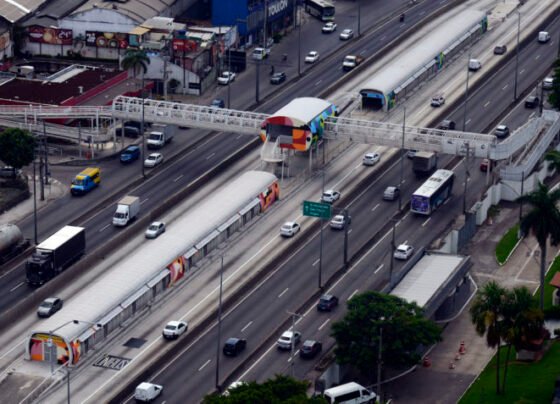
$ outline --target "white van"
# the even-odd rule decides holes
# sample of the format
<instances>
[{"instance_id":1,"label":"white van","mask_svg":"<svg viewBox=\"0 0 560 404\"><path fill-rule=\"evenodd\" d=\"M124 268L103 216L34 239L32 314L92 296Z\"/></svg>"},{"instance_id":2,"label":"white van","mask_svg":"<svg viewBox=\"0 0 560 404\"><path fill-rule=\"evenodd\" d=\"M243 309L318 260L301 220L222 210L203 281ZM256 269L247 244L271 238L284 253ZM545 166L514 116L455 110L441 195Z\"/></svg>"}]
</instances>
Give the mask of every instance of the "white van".
<instances>
[{"instance_id":1,"label":"white van","mask_svg":"<svg viewBox=\"0 0 560 404\"><path fill-rule=\"evenodd\" d=\"M142 382L136 387L134 395L135 400L143 402L149 402L153 400L159 396L163 390L163 386L146 382Z\"/></svg>"},{"instance_id":2,"label":"white van","mask_svg":"<svg viewBox=\"0 0 560 404\"><path fill-rule=\"evenodd\" d=\"M470 59L468 65L469 70L474 71L476 71L480 69L482 65L481 66L481 62L477 59Z\"/></svg>"},{"instance_id":3,"label":"white van","mask_svg":"<svg viewBox=\"0 0 560 404\"><path fill-rule=\"evenodd\" d=\"M269 54L270 53L270 49L266 49L261 47L258 47L254 49L252 53L252 58L256 60L262 60L266 58Z\"/></svg>"},{"instance_id":4,"label":"white van","mask_svg":"<svg viewBox=\"0 0 560 404\"><path fill-rule=\"evenodd\" d=\"M538 33L538 42L540 43L544 43L548 42L551 38L549 33L545 31L542 31Z\"/></svg>"},{"instance_id":5,"label":"white van","mask_svg":"<svg viewBox=\"0 0 560 404\"><path fill-rule=\"evenodd\" d=\"M328 403L332 404L336 403L339 404L343 403L354 404L370 402L375 402L377 395L355 382L351 382L338 386L327 389L323 394Z\"/></svg>"}]
</instances>

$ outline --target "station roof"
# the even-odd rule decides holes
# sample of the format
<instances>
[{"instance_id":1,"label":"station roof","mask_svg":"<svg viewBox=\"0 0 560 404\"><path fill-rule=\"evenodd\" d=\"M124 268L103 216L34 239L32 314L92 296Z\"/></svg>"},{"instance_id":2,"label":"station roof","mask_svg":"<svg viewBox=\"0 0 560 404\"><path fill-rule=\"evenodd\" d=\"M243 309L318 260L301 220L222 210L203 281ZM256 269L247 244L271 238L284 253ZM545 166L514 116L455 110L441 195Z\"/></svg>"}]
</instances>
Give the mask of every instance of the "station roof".
<instances>
[{"instance_id":1,"label":"station roof","mask_svg":"<svg viewBox=\"0 0 560 404\"><path fill-rule=\"evenodd\" d=\"M267 120L271 120L275 118L282 117L286 118L292 121L294 126L299 126L306 125L328 108L333 105L329 102L318 98L308 97L303 97L294 99L268 118Z\"/></svg>"},{"instance_id":2,"label":"station roof","mask_svg":"<svg viewBox=\"0 0 560 404\"><path fill-rule=\"evenodd\" d=\"M480 10L467 9L443 22L420 40L416 42L404 52L399 52L398 57L395 57L380 70L373 74L370 80L369 80L362 85L360 91L373 91L388 94L413 75L423 66L433 60L439 53L443 51L456 40L463 35L478 22L481 21L485 14Z\"/></svg>"},{"instance_id":3,"label":"station roof","mask_svg":"<svg viewBox=\"0 0 560 404\"><path fill-rule=\"evenodd\" d=\"M46 3L47 0L0 0L0 15L8 21L12 23L16 22L27 15L38 9L42 4Z\"/></svg>"},{"instance_id":4,"label":"station roof","mask_svg":"<svg viewBox=\"0 0 560 404\"><path fill-rule=\"evenodd\" d=\"M400 297L410 303L414 302L424 309L437 293L448 281L452 276L463 264L465 257L461 256L453 255L432 253L424 255L404 277L390 294Z\"/></svg>"},{"instance_id":5,"label":"station roof","mask_svg":"<svg viewBox=\"0 0 560 404\"><path fill-rule=\"evenodd\" d=\"M175 259L181 256L252 201L278 179L272 173L259 171L249 171L219 189L206 198L204 203L196 205L167 226L166 232L155 239L147 241L129 254L120 256L107 271L100 275L86 288L77 293L65 303L64 308L48 319L36 324L34 333L43 333L48 334L49 330L59 329L56 334L69 340L78 337L89 328L91 324L95 324L114 310L122 310L133 296L137 296L142 287L159 275L167 271L167 267L173 264ZM74 324L72 320L79 320L79 324ZM108 257L109 260L117 257Z\"/></svg>"}]
</instances>

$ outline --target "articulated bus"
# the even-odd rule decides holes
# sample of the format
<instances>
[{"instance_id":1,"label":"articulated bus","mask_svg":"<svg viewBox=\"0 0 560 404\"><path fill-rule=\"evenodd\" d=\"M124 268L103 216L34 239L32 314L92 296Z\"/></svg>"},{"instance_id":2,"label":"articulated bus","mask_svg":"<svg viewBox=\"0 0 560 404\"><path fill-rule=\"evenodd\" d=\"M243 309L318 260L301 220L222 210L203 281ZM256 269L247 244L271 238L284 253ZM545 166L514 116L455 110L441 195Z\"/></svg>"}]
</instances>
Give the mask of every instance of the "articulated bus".
<instances>
[{"instance_id":1,"label":"articulated bus","mask_svg":"<svg viewBox=\"0 0 560 404\"><path fill-rule=\"evenodd\" d=\"M411 212L429 216L436 209L445 202L446 199L450 197L452 190L455 175L453 171L449 170L439 169L422 185L414 192L411 198Z\"/></svg>"},{"instance_id":2,"label":"articulated bus","mask_svg":"<svg viewBox=\"0 0 560 404\"><path fill-rule=\"evenodd\" d=\"M305 11L314 16L318 18L322 21L333 21L335 13L335 6L327 0L304 0L305 7Z\"/></svg>"}]
</instances>

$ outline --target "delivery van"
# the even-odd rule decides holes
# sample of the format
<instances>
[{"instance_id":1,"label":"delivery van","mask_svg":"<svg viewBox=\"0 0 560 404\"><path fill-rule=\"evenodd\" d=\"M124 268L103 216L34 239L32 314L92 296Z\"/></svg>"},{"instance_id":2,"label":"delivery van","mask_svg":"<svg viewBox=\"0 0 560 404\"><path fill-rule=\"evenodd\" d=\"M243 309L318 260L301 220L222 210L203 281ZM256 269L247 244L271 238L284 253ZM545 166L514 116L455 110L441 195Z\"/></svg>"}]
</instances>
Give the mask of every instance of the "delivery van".
<instances>
[{"instance_id":1,"label":"delivery van","mask_svg":"<svg viewBox=\"0 0 560 404\"><path fill-rule=\"evenodd\" d=\"M163 390L163 386L151 383L146 382L142 382L137 386L135 390L134 397L136 401L145 402L149 402L155 399L161 394Z\"/></svg>"},{"instance_id":2,"label":"delivery van","mask_svg":"<svg viewBox=\"0 0 560 404\"><path fill-rule=\"evenodd\" d=\"M71 195L82 195L90 191L96 187L100 184L100 168L96 167L88 167L82 171L72 180L71 189Z\"/></svg>"}]
</instances>

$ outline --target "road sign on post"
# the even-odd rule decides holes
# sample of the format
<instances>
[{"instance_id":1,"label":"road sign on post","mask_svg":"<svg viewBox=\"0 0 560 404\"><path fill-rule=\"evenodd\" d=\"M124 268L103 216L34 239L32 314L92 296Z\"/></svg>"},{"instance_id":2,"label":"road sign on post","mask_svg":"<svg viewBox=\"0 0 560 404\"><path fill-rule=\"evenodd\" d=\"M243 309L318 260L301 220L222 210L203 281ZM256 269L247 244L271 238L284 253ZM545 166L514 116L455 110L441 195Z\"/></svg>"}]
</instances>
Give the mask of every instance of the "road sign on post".
<instances>
[{"instance_id":1,"label":"road sign on post","mask_svg":"<svg viewBox=\"0 0 560 404\"><path fill-rule=\"evenodd\" d=\"M325 219L330 219L331 215L331 205L323 203L319 203L310 201L304 201L303 206L303 215Z\"/></svg>"}]
</instances>

